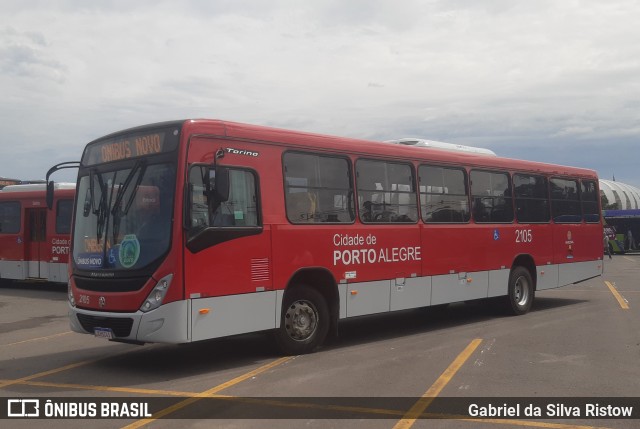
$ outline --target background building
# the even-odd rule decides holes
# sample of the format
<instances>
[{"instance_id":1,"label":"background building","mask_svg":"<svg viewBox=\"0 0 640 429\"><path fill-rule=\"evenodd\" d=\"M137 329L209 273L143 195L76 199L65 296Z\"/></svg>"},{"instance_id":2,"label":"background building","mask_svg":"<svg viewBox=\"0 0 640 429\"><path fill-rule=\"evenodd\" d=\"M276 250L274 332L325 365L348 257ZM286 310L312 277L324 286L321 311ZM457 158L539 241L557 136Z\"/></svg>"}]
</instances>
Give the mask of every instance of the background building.
<instances>
[{"instance_id":1,"label":"background building","mask_svg":"<svg viewBox=\"0 0 640 429\"><path fill-rule=\"evenodd\" d=\"M601 179L599 182L604 221L606 225L614 226L617 233L617 239L615 243L612 243L615 251L621 251L637 250L640 237L640 189L633 186L618 182ZM630 243L628 233L631 230L632 241Z\"/></svg>"},{"instance_id":2,"label":"background building","mask_svg":"<svg viewBox=\"0 0 640 429\"><path fill-rule=\"evenodd\" d=\"M640 209L640 189L633 186L618 182L600 179L600 184L601 198L604 194L603 203L603 210L635 210Z\"/></svg>"}]
</instances>

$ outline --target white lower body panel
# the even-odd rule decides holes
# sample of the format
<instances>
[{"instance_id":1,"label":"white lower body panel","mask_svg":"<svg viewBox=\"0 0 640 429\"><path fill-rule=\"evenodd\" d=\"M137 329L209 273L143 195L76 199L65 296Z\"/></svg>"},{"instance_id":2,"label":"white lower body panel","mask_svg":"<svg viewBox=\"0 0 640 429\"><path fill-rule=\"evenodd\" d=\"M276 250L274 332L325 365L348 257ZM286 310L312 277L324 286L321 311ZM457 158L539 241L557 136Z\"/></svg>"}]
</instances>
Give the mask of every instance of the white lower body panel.
<instances>
[{"instance_id":1,"label":"white lower body panel","mask_svg":"<svg viewBox=\"0 0 640 429\"><path fill-rule=\"evenodd\" d=\"M145 342L182 343L279 328L280 324L284 291L278 290L227 296L191 299L169 303L147 313L139 311L132 313L109 313L70 308L69 313L71 329L76 332L91 333L92 327L107 327L112 321L116 324L124 319L131 319L131 328L127 336L120 336L116 339ZM356 283L340 283L338 287L340 319L372 314L507 295L510 269L451 274L429 277L416 277ZM537 290L544 290L574 283L598 276L602 271L602 260L537 267ZM83 328L77 315L91 321L88 329ZM103 320L106 326L100 326Z\"/></svg>"},{"instance_id":2,"label":"white lower body panel","mask_svg":"<svg viewBox=\"0 0 640 429\"><path fill-rule=\"evenodd\" d=\"M602 274L603 262L599 259L594 261L580 262L559 265L559 276L558 285L563 286L571 284L598 276Z\"/></svg>"},{"instance_id":3,"label":"white lower body panel","mask_svg":"<svg viewBox=\"0 0 640 429\"><path fill-rule=\"evenodd\" d=\"M28 269L28 264L23 261L0 260L0 278L5 279L22 280L27 277Z\"/></svg>"},{"instance_id":4,"label":"white lower body panel","mask_svg":"<svg viewBox=\"0 0 640 429\"><path fill-rule=\"evenodd\" d=\"M431 304L434 305L485 298L488 296L488 271L483 272L463 273L438 276L434 276L432 282L432 295Z\"/></svg>"},{"instance_id":5,"label":"white lower body panel","mask_svg":"<svg viewBox=\"0 0 640 429\"><path fill-rule=\"evenodd\" d=\"M261 292L217 297L193 299L191 313L192 341L196 341L270 329L276 328L276 319L279 323L279 312L276 312L278 295L276 291Z\"/></svg>"},{"instance_id":6,"label":"white lower body panel","mask_svg":"<svg viewBox=\"0 0 640 429\"><path fill-rule=\"evenodd\" d=\"M378 313L488 298L508 295L509 269L495 270L424 277L344 284L339 284L340 308L340 319L345 318ZM542 290L560 287L586 280L602 274L602 260L542 266L536 268L537 290Z\"/></svg>"},{"instance_id":7,"label":"white lower body panel","mask_svg":"<svg viewBox=\"0 0 640 429\"><path fill-rule=\"evenodd\" d=\"M67 263L48 262L36 261L18 261L2 260L0 263L0 278L4 279L19 280L31 279L40 280L45 280L53 282L68 283L68 270Z\"/></svg>"}]
</instances>

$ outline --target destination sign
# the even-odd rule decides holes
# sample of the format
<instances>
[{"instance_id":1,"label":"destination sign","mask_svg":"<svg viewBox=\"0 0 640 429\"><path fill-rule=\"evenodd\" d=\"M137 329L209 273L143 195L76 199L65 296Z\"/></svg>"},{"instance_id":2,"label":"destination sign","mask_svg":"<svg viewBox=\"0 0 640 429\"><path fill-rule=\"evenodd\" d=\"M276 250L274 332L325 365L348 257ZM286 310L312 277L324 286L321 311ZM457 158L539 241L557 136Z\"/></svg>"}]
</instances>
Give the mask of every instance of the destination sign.
<instances>
[{"instance_id":1,"label":"destination sign","mask_svg":"<svg viewBox=\"0 0 640 429\"><path fill-rule=\"evenodd\" d=\"M92 165L122 160L132 158L153 155L172 151L177 147L178 139L178 130L173 128L142 133L138 133L111 138L89 144L85 150L82 160L82 165Z\"/></svg>"}]
</instances>

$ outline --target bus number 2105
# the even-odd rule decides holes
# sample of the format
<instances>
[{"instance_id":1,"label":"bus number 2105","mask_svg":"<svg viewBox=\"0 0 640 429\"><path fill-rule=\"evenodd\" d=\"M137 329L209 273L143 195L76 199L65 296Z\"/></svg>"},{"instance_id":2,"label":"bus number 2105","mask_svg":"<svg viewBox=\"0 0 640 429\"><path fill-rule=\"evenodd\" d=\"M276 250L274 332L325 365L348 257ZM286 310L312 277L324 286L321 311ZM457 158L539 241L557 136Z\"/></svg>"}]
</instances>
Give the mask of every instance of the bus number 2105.
<instances>
[{"instance_id":1,"label":"bus number 2105","mask_svg":"<svg viewBox=\"0 0 640 429\"><path fill-rule=\"evenodd\" d=\"M533 241L532 229L524 229L522 230L517 230L515 231L516 235L516 243L529 243Z\"/></svg>"}]
</instances>

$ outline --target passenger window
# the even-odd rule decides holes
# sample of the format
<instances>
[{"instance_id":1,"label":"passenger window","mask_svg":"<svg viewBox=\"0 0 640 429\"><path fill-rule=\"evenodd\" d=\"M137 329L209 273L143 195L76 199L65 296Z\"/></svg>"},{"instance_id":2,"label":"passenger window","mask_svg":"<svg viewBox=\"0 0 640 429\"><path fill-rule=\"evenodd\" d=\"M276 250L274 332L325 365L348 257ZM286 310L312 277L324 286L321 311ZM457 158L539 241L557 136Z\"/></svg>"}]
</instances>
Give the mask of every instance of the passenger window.
<instances>
[{"instance_id":1,"label":"passenger window","mask_svg":"<svg viewBox=\"0 0 640 429\"><path fill-rule=\"evenodd\" d=\"M420 166L419 170L420 184L420 197L423 221L434 223L464 223L470 221L470 215L466 173L463 169L433 166Z\"/></svg>"},{"instance_id":2,"label":"passenger window","mask_svg":"<svg viewBox=\"0 0 640 429\"><path fill-rule=\"evenodd\" d=\"M598 194L596 182L591 180L581 180L581 193L582 211L585 221L589 223L598 223L600 220L600 211L598 202Z\"/></svg>"},{"instance_id":3,"label":"passenger window","mask_svg":"<svg viewBox=\"0 0 640 429\"><path fill-rule=\"evenodd\" d=\"M582 221L578 182L577 180L564 179L560 178L551 178L550 183L552 213L553 221L559 223L578 223Z\"/></svg>"},{"instance_id":4,"label":"passenger window","mask_svg":"<svg viewBox=\"0 0 640 429\"><path fill-rule=\"evenodd\" d=\"M513 221L513 206L509 175L505 173L472 170L470 174L472 199L472 208L474 220L479 223L508 223Z\"/></svg>"},{"instance_id":5,"label":"passenger window","mask_svg":"<svg viewBox=\"0 0 640 429\"><path fill-rule=\"evenodd\" d=\"M19 233L21 228L20 213L20 203L16 201L12 202L0 202L0 233L5 234L15 234Z\"/></svg>"},{"instance_id":6,"label":"passenger window","mask_svg":"<svg viewBox=\"0 0 640 429\"><path fill-rule=\"evenodd\" d=\"M284 155L285 194L286 210L287 216L290 222L299 224L319 222L334 223L352 223L355 218L350 162L347 158L293 152L289 152Z\"/></svg>"},{"instance_id":7,"label":"passenger window","mask_svg":"<svg viewBox=\"0 0 640 429\"><path fill-rule=\"evenodd\" d=\"M417 223L417 202L413 174L413 167L409 164L383 161L365 160L358 160L356 165L357 175L358 202L361 221L365 223Z\"/></svg>"},{"instance_id":8,"label":"passenger window","mask_svg":"<svg viewBox=\"0 0 640 429\"><path fill-rule=\"evenodd\" d=\"M514 174L513 178L517 221L521 223L544 223L550 221L550 216L547 180L544 176L523 174Z\"/></svg>"}]
</instances>

